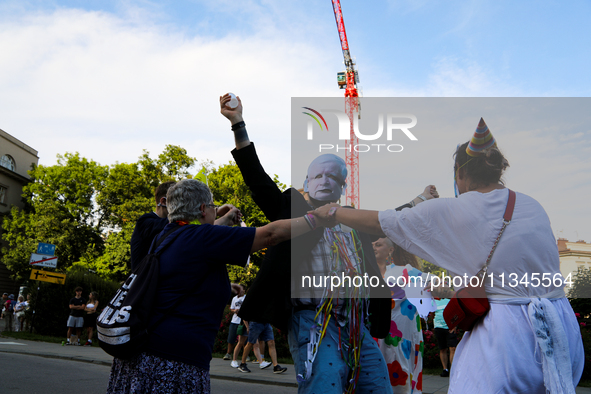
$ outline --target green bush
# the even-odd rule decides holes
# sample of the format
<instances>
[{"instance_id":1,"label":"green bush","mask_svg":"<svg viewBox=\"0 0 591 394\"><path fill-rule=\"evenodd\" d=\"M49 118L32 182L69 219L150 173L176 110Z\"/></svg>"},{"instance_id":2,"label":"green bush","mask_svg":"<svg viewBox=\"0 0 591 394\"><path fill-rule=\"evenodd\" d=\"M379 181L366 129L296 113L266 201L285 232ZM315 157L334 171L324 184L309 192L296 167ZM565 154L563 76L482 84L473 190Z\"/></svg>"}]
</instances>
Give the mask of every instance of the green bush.
<instances>
[{"instance_id":1,"label":"green bush","mask_svg":"<svg viewBox=\"0 0 591 394\"><path fill-rule=\"evenodd\" d=\"M27 292L31 294L31 306L28 312L34 330L41 335L65 337L67 330L66 324L70 312L69 302L75 295L74 289L79 286L83 288L82 296L87 301L90 291L96 291L99 295L99 313L105 307L115 294L121 283L103 279L95 274L83 271L68 272L64 285L42 282L30 282Z\"/></svg>"}]
</instances>

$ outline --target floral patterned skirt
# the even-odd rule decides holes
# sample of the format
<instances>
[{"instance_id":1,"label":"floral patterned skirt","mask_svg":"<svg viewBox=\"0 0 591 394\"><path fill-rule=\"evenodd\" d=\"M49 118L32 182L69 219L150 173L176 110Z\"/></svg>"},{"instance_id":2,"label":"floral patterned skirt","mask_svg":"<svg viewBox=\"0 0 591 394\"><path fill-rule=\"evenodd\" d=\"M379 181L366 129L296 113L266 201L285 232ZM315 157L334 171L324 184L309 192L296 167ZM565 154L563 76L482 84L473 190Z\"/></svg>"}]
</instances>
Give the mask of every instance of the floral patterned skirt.
<instances>
[{"instance_id":1,"label":"floral patterned skirt","mask_svg":"<svg viewBox=\"0 0 591 394\"><path fill-rule=\"evenodd\" d=\"M121 360L114 357L107 392L107 394L120 394L147 393L210 394L210 378L209 371L181 362L168 360L149 354L143 353L133 360Z\"/></svg>"}]
</instances>

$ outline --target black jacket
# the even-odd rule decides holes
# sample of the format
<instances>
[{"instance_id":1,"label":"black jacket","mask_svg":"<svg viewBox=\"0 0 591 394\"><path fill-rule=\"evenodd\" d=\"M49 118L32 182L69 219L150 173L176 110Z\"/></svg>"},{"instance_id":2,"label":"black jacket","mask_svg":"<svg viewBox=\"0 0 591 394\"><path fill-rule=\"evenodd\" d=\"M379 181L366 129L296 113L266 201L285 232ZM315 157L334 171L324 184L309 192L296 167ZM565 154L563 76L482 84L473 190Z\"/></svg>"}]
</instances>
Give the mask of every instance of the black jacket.
<instances>
[{"instance_id":1,"label":"black jacket","mask_svg":"<svg viewBox=\"0 0 591 394\"><path fill-rule=\"evenodd\" d=\"M292 309L291 296L291 270L292 244L295 252L294 257L301 261L308 255L323 235L323 228L318 228L290 241L283 242L268 249L258 274L250 288L238 315L248 321L269 323L282 330L287 330ZM238 150L233 150L232 154L243 176L245 182L251 191L253 199L270 221L300 217L311 209L303 196L296 190L292 188L282 192L262 168L253 144ZM391 304L390 290L383 280L376 262L369 234L358 233L363 246L362 251L368 275L380 277L380 286L371 289L369 311L370 329L373 337L385 338L390 328Z\"/></svg>"}]
</instances>

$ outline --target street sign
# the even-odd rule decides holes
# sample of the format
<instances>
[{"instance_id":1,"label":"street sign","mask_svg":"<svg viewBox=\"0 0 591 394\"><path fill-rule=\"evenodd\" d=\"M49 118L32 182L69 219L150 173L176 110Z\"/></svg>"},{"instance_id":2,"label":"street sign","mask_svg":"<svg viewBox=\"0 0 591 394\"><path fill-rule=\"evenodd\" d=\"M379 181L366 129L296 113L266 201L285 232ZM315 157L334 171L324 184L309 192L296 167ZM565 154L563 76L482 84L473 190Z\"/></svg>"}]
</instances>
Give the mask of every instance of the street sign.
<instances>
[{"instance_id":1,"label":"street sign","mask_svg":"<svg viewBox=\"0 0 591 394\"><path fill-rule=\"evenodd\" d=\"M33 253L31 256L30 261L30 265L33 265L39 267L43 267L56 268L57 264L57 256L53 256Z\"/></svg>"},{"instance_id":2,"label":"street sign","mask_svg":"<svg viewBox=\"0 0 591 394\"><path fill-rule=\"evenodd\" d=\"M31 273L30 279L42 281L59 284L65 284L66 274L62 274L33 269Z\"/></svg>"},{"instance_id":3,"label":"street sign","mask_svg":"<svg viewBox=\"0 0 591 394\"><path fill-rule=\"evenodd\" d=\"M38 254L40 254L52 256L55 254L55 250L56 246L52 244L42 243L38 243L37 255Z\"/></svg>"}]
</instances>

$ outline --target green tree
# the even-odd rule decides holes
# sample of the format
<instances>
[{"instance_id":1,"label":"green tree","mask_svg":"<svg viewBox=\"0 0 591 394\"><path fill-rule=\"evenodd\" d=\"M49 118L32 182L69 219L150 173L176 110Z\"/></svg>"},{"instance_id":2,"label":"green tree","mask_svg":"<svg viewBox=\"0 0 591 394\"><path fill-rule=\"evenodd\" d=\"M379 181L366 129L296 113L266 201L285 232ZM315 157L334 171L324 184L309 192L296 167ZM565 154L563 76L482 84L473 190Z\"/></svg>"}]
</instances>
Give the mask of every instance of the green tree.
<instances>
[{"instance_id":1,"label":"green tree","mask_svg":"<svg viewBox=\"0 0 591 394\"><path fill-rule=\"evenodd\" d=\"M29 276L30 269L29 262L30 254L36 251L37 242L55 243L58 260L58 271L66 271L71 268L91 270L113 279L122 279L129 271L129 243L137 218L154 207L153 189L161 182L189 177L189 169L195 162L195 158L188 156L185 148L168 144L157 159L151 159L148 152L144 151L137 163L118 163L108 167L82 157L78 153L59 155L57 164L53 166L36 166L29 172L32 181L22 189L27 208L21 210L14 208L3 220L3 238L9 245L3 249L2 260L13 273L14 279L21 280Z\"/></svg>"},{"instance_id":2,"label":"green tree","mask_svg":"<svg viewBox=\"0 0 591 394\"><path fill-rule=\"evenodd\" d=\"M212 169L212 163L208 162L203 165L208 168L208 174L207 178L209 187L212 191L215 204L232 204L241 210L245 224L250 227L261 227L269 222L261 210L252 199L252 195L244 180L238 167L235 163L231 162ZM266 248L252 255L251 262L259 267L266 250ZM274 181L282 191L286 189L286 185L282 184L275 174Z\"/></svg>"},{"instance_id":3,"label":"green tree","mask_svg":"<svg viewBox=\"0 0 591 394\"><path fill-rule=\"evenodd\" d=\"M145 149L138 162L141 171L146 181L150 182L150 186L152 190L162 182L171 181L178 181L187 178L192 178L188 170L195 164L196 159L187 155L187 151L183 147L172 145L166 145L164 151L160 154L156 160L150 158L149 153Z\"/></svg>"},{"instance_id":4,"label":"green tree","mask_svg":"<svg viewBox=\"0 0 591 394\"><path fill-rule=\"evenodd\" d=\"M180 146L166 145L164 151L155 159L151 159L148 152L144 150L137 163L119 163L112 165L104 187L96 199L104 212L109 228L104 231L106 241L104 251L101 255L81 262L79 265L84 266L104 277L116 280L123 280L130 273L130 243L136 221L141 215L153 210L155 205L154 190L160 183L172 180L178 180L191 177L189 171L194 164L196 159L187 155L186 150Z\"/></svg>"},{"instance_id":5,"label":"green tree","mask_svg":"<svg viewBox=\"0 0 591 394\"><path fill-rule=\"evenodd\" d=\"M3 220L3 238L9 246L3 249L2 260L13 273L13 278L19 280L28 277L30 270L29 260L31 253L35 252L37 243L42 242L56 244L56 254L60 268L67 268L84 255L99 255L102 251L104 242L100 234L104 224L104 216L96 202L96 193L103 188L108 168L74 154L58 155L58 164L53 166L38 166L29 171L32 181L23 188L23 197L27 203L27 208L21 211L13 206L10 215Z\"/></svg>"},{"instance_id":6,"label":"green tree","mask_svg":"<svg viewBox=\"0 0 591 394\"><path fill-rule=\"evenodd\" d=\"M572 286L566 286L565 289L573 310L585 317L591 317L591 269L586 268L582 269L580 268L573 277Z\"/></svg>"}]
</instances>

